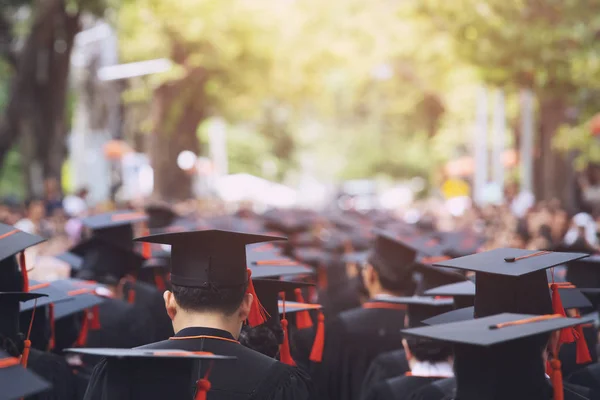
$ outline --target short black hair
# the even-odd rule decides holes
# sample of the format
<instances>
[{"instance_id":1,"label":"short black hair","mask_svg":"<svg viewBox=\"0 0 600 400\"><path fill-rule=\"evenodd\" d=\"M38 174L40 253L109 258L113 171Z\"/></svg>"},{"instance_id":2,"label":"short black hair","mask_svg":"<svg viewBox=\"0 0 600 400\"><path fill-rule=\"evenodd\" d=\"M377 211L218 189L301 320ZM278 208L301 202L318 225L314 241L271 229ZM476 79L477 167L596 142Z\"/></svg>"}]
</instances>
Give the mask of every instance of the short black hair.
<instances>
[{"instance_id":1,"label":"short black hair","mask_svg":"<svg viewBox=\"0 0 600 400\"><path fill-rule=\"evenodd\" d=\"M408 347L415 358L420 361L434 363L446 361L453 353L452 345L450 344L423 338L407 338Z\"/></svg>"},{"instance_id":2,"label":"short black hair","mask_svg":"<svg viewBox=\"0 0 600 400\"><path fill-rule=\"evenodd\" d=\"M172 292L179 306L186 311L205 312L209 311L222 313L228 316L232 315L240 306L242 302L247 289L247 284L223 287L217 286L211 283L207 283L202 287L189 287L172 284Z\"/></svg>"},{"instance_id":3,"label":"short black hair","mask_svg":"<svg viewBox=\"0 0 600 400\"><path fill-rule=\"evenodd\" d=\"M409 266L406 270L406 273L401 276L387 277L381 272L384 270L374 259L369 262L377 273L382 288L393 293L402 293L410 296L416 289L416 285L412 277L412 273L414 269L414 265Z\"/></svg>"}]
</instances>

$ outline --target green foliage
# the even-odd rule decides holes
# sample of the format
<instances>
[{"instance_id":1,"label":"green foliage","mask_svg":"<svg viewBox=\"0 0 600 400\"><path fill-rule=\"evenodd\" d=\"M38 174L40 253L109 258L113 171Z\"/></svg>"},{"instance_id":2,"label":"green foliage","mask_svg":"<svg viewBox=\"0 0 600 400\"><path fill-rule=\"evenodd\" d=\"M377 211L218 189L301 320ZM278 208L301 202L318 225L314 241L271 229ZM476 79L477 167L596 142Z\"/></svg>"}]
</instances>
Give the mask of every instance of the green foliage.
<instances>
[{"instance_id":1,"label":"green foliage","mask_svg":"<svg viewBox=\"0 0 600 400\"><path fill-rule=\"evenodd\" d=\"M7 155L2 168L0 171L0 196L13 195L21 199L23 199L25 195L25 181L21 164L21 159L20 154L17 148L13 148Z\"/></svg>"}]
</instances>

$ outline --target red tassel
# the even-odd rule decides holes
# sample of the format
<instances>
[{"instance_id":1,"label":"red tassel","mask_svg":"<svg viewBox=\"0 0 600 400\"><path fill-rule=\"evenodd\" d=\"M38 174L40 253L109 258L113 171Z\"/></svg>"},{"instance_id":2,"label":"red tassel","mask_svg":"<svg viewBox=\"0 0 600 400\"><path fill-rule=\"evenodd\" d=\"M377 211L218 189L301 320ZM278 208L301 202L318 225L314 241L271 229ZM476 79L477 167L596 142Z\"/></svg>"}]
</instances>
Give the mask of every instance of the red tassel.
<instances>
[{"instance_id":1,"label":"red tassel","mask_svg":"<svg viewBox=\"0 0 600 400\"><path fill-rule=\"evenodd\" d=\"M152 255L151 243L147 242L142 242L142 255L145 259L149 259L153 256ZM150 230L146 227L143 232L143 236L147 236L150 235Z\"/></svg>"},{"instance_id":2,"label":"red tassel","mask_svg":"<svg viewBox=\"0 0 600 400\"><path fill-rule=\"evenodd\" d=\"M550 360L547 360L546 363L546 375L551 376L552 374L552 368L550 362Z\"/></svg>"},{"instance_id":3,"label":"red tassel","mask_svg":"<svg viewBox=\"0 0 600 400\"><path fill-rule=\"evenodd\" d=\"M586 364L592 362L588 346L584 336L583 329L582 325L578 325L574 328L576 333L576 364ZM577 319L581 317L578 310L575 310Z\"/></svg>"},{"instance_id":4,"label":"red tassel","mask_svg":"<svg viewBox=\"0 0 600 400\"><path fill-rule=\"evenodd\" d=\"M555 283L551 283L552 297L552 305L554 314L558 314L564 317L567 317L564 309L558 289L558 285ZM559 343L571 343L575 341L572 328L562 328L560 334Z\"/></svg>"},{"instance_id":5,"label":"red tassel","mask_svg":"<svg viewBox=\"0 0 600 400\"><path fill-rule=\"evenodd\" d=\"M29 282L27 268L26 263L25 252L23 251L19 253L19 257L20 267L23 283L23 292L29 292Z\"/></svg>"},{"instance_id":6,"label":"red tassel","mask_svg":"<svg viewBox=\"0 0 600 400\"><path fill-rule=\"evenodd\" d=\"M76 341L76 345L79 347L83 347L86 345L89 326L88 310L84 310L84 317L82 321L82 325L80 330L79 335Z\"/></svg>"},{"instance_id":7,"label":"red tassel","mask_svg":"<svg viewBox=\"0 0 600 400\"><path fill-rule=\"evenodd\" d=\"M290 345L289 343L288 322L285 318L281 320L281 324L283 331L283 342L280 346L280 361L285 364L292 366L297 366L291 355Z\"/></svg>"},{"instance_id":8,"label":"red tassel","mask_svg":"<svg viewBox=\"0 0 600 400\"><path fill-rule=\"evenodd\" d=\"M550 375L553 388L554 396L554 400L564 400L564 394L562 377L561 366L561 362L556 358L550 361L551 369L551 375Z\"/></svg>"},{"instance_id":9,"label":"red tassel","mask_svg":"<svg viewBox=\"0 0 600 400\"><path fill-rule=\"evenodd\" d=\"M251 327L254 327L264 323L267 319L266 312L259 299L255 291L251 276L251 271L252 270L248 269L248 286L247 293L252 294L254 299L252 303L250 312L248 318L248 322Z\"/></svg>"},{"instance_id":10,"label":"red tassel","mask_svg":"<svg viewBox=\"0 0 600 400\"><path fill-rule=\"evenodd\" d=\"M128 288L127 295L127 302L130 304L134 304L135 302L136 295L135 290L135 277L128 275L125 282L130 284Z\"/></svg>"},{"instance_id":11,"label":"red tassel","mask_svg":"<svg viewBox=\"0 0 600 400\"><path fill-rule=\"evenodd\" d=\"M24 349L21 358L21 365L26 368L28 363L28 359L30 351L31 346L31 342L29 339L25 339L27 340L24 340Z\"/></svg>"},{"instance_id":12,"label":"red tassel","mask_svg":"<svg viewBox=\"0 0 600 400\"><path fill-rule=\"evenodd\" d=\"M212 368L212 364L207 371L204 377L200 379L196 382L196 392L194 400L207 400L207 394L211 388L211 384L208 378Z\"/></svg>"},{"instance_id":13,"label":"red tassel","mask_svg":"<svg viewBox=\"0 0 600 400\"><path fill-rule=\"evenodd\" d=\"M99 313L99 306L94 306L92 309L92 316L89 328L91 330L99 330L101 327Z\"/></svg>"},{"instance_id":14,"label":"red tassel","mask_svg":"<svg viewBox=\"0 0 600 400\"><path fill-rule=\"evenodd\" d=\"M296 313L296 325L297 329L302 329L309 328L313 326L313 322L307 309ZM297 302L301 303L305 303L302 293L301 289L297 287L294 291Z\"/></svg>"},{"instance_id":15,"label":"red tassel","mask_svg":"<svg viewBox=\"0 0 600 400\"><path fill-rule=\"evenodd\" d=\"M51 303L48 306L48 314L50 329L50 338L48 344L48 351L54 350L56 341L55 336L55 326L54 309L54 305L55 304Z\"/></svg>"},{"instance_id":16,"label":"red tassel","mask_svg":"<svg viewBox=\"0 0 600 400\"><path fill-rule=\"evenodd\" d=\"M324 323L325 319L323 314L324 313L320 312L318 318L317 331L316 329L315 339L311 351L310 358L309 356L310 361L319 363L322 361L324 344L325 336L325 328Z\"/></svg>"},{"instance_id":17,"label":"red tassel","mask_svg":"<svg viewBox=\"0 0 600 400\"><path fill-rule=\"evenodd\" d=\"M154 274L154 280L156 288L160 291L163 292L166 290L166 285L164 280L159 270L157 269L155 269Z\"/></svg>"}]
</instances>

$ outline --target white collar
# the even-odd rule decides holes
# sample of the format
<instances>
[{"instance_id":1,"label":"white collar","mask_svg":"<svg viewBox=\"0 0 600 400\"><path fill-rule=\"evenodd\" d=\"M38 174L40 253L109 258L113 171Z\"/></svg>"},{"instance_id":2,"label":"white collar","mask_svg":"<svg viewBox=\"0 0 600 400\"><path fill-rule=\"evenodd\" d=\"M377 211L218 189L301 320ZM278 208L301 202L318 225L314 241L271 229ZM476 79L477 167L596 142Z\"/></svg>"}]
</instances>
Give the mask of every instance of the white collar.
<instances>
[{"instance_id":1,"label":"white collar","mask_svg":"<svg viewBox=\"0 0 600 400\"><path fill-rule=\"evenodd\" d=\"M433 363L421 361L416 361L411 368L411 372L412 376L431 377L441 377L448 378L454 376L452 365L448 362L443 362Z\"/></svg>"}]
</instances>

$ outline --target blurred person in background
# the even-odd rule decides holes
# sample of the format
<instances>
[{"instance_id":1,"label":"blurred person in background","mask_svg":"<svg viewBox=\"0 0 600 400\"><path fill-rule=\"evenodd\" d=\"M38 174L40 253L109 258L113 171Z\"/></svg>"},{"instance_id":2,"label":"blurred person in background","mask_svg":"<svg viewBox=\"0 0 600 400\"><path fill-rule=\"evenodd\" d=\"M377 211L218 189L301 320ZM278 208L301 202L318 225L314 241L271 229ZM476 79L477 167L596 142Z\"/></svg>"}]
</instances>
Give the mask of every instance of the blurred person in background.
<instances>
[{"instance_id":1,"label":"blurred person in background","mask_svg":"<svg viewBox=\"0 0 600 400\"><path fill-rule=\"evenodd\" d=\"M46 209L44 200L37 198L30 198L25 203L25 216L13 225L17 228L27 233L39 235L43 237L49 237L53 233L50 225L46 219Z\"/></svg>"},{"instance_id":2,"label":"blurred person in background","mask_svg":"<svg viewBox=\"0 0 600 400\"><path fill-rule=\"evenodd\" d=\"M58 180L55 178L51 177L44 180L44 200L46 211L46 215L52 216L56 210L61 210L63 207L62 201L62 197Z\"/></svg>"}]
</instances>

